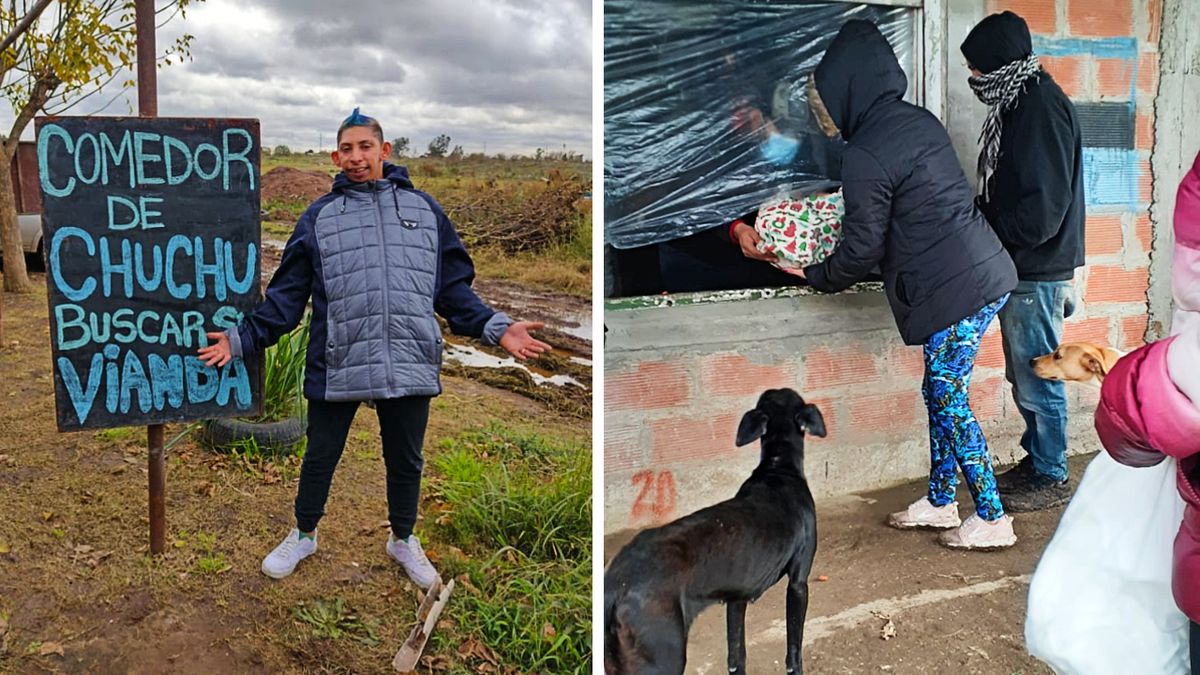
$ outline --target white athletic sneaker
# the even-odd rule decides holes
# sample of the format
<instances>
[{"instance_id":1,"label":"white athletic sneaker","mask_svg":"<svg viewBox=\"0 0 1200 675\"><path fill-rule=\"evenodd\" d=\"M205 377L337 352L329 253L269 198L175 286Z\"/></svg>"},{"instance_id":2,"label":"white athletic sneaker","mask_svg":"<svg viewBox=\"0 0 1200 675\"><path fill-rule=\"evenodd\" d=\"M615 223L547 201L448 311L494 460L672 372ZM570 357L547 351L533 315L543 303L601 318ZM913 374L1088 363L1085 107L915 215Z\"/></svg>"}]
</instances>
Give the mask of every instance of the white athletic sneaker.
<instances>
[{"instance_id":1,"label":"white athletic sneaker","mask_svg":"<svg viewBox=\"0 0 1200 675\"><path fill-rule=\"evenodd\" d=\"M275 579L281 579L291 574L299 562L317 550L316 532L312 539L300 537L299 529L293 528L284 540L263 560L261 569L264 574Z\"/></svg>"},{"instance_id":2,"label":"white athletic sneaker","mask_svg":"<svg viewBox=\"0 0 1200 675\"><path fill-rule=\"evenodd\" d=\"M952 502L939 507L935 506L925 497L921 497L906 508L906 510L889 514L888 525L900 529L909 529L923 527L945 529L958 527L961 523L957 508L957 502Z\"/></svg>"},{"instance_id":3,"label":"white athletic sneaker","mask_svg":"<svg viewBox=\"0 0 1200 675\"><path fill-rule=\"evenodd\" d=\"M940 543L950 548L971 549L995 549L1009 547L1015 544L1017 539L1013 529L1013 518L1007 514L994 521L985 521L976 514L971 514L959 528L942 533L939 537Z\"/></svg>"},{"instance_id":4,"label":"white athletic sneaker","mask_svg":"<svg viewBox=\"0 0 1200 675\"><path fill-rule=\"evenodd\" d=\"M386 547L387 553L395 560L400 563L411 580L423 589L429 589L438 578L438 574L424 552L418 539L415 535L410 535L407 540L399 540L390 534Z\"/></svg>"}]
</instances>

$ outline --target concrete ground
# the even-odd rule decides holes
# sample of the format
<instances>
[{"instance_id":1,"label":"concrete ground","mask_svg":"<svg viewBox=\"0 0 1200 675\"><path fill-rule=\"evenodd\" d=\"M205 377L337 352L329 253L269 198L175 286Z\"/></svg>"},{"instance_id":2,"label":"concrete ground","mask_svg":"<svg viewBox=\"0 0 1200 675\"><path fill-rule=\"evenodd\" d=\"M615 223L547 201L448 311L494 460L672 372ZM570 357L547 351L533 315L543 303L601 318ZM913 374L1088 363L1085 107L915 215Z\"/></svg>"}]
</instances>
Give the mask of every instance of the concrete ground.
<instances>
[{"instance_id":1,"label":"concrete ground","mask_svg":"<svg viewBox=\"0 0 1200 675\"><path fill-rule=\"evenodd\" d=\"M1052 672L1024 651L1024 621L1029 579L1046 544L1052 536L1064 507L1032 514L1014 514L1018 543L1010 549L993 552L958 552L940 547L933 531L897 531L883 524L888 513L900 509L924 492L923 483L817 502L819 546L810 582L810 603L806 625L803 660L806 672L822 674L862 673L975 674L1032 675ZM752 673L782 672L785 652L785 583L778 584L747 610L748 671ZM726 672L725 615L723 606L714 606L698 617L689 637L687 673L700 675ZM635 534L631 530L605 537L606 563ZM1094 454L1070 459L1073 488ZM958 497L961 515L969 515L972 501L961 485Z\"/></svg>"}]
</instances>

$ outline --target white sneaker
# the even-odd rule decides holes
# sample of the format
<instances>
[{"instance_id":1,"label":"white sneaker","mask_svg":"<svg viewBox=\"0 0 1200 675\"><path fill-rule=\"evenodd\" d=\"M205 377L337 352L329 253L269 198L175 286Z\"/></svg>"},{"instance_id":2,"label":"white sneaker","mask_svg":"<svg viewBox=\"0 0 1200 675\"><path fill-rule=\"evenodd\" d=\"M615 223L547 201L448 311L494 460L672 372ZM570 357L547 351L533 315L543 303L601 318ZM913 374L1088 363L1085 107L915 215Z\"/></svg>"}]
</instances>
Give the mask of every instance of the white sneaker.
<instances>
[{"instance_id":1,"label":"white sneaker","mask_svg":"<svg viewBox=\"0 0 1200 675\"><path fill-rule=\"evenodd\" d=\"M291 574L299 562L315 552L317 548L316 532L312 538L301 538L298 528L293 528L287 537L263 560L261 569L264 574L275 579L281 579Z\"/></svg>"},{"instance_id":2,"label":"white sneaker","mask_svg":"<svg viewBox=\"0 0 1200 675\"><path fill-rule=\"evenodd\" d=\"M942 533L939 537L940 543L950 548L971 549L995 549L1013 546L1017 539L1013 529L1013 518L1007 514L994 521L985 521L976 514L971 514L959 528Z\"/></svg>"},{"instance_id":3,"label":"white sneaker","mask_svg":"<svg viewBox=\"0 0 1200 675\"><path fill-rule=\"evenodd\" d=\"M961 522L957 509L957 501L939 507L932 504L926 497L922 497L908 506L906 510L889 514L888 525L900 529L909 529L923 527L943 529L960 527Z\"/></svg>"},{"instance_id":4,"label":"white sneaker","mask_svg":"<svg viewBox=\"0 0 1200 675\"><path fill-rule=\"evenodd\" d=\"M394 559L402 565L409 578L420 587L425 590L429 589L438 578L438 574L424 552L418 539L415 535L410 535L407 540L399 540L390 534L386 547L387 553Z\"/></svg>"}]
</instances>

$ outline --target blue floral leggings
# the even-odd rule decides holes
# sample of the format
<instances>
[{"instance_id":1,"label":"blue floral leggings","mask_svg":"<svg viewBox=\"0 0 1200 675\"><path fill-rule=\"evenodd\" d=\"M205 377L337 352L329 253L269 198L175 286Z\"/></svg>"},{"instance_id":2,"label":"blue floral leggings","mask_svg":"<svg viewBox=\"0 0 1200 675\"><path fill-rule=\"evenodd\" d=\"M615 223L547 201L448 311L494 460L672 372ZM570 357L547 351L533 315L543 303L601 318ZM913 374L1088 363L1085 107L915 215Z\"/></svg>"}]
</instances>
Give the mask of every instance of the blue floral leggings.
<instances>
[{"instance_id":1,"label":"blue floral leggings","mask_svg":"<svg viewBox=\"0 0 1200 675\"><path fill-rule=\"evenodd\" d=\"M932 335L924 345L925 371L922 393L928 410L931 452L931 467L928 499L934 506L941 506L954 501L956 479L956 462L963 472L978 515L984 520L994 521L1003 515L986 440L969 405L968 392L972 371L981 340L989 325L1008 299L1007 294L964 319Z\"/></svg>"}]
</instances>

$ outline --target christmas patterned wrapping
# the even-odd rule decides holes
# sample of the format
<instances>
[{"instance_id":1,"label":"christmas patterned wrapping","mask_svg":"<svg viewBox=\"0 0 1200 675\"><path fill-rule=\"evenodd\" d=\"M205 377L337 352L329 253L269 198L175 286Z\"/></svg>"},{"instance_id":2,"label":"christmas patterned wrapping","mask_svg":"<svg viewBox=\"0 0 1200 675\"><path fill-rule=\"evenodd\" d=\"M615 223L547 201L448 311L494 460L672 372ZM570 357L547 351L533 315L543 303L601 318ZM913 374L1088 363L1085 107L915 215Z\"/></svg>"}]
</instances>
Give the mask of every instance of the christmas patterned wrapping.
<instances>
[{"instance_id":1,"label":"christmas patterned wrapping","mask_svg":"<svg viewBox=\"0 0 1200 675\"><path fill-rule=\"evenodd\" d=\"M844 203L841 189L831 194L817 194L800 198L786 197L770 200L760 207L754 226L761 238L760 251L775 254L777 259L773 264L781 270L795 274L800 268L820 262L827 258L841 240L841 226L844 213Z\"/></svg>"}]
</instances>

